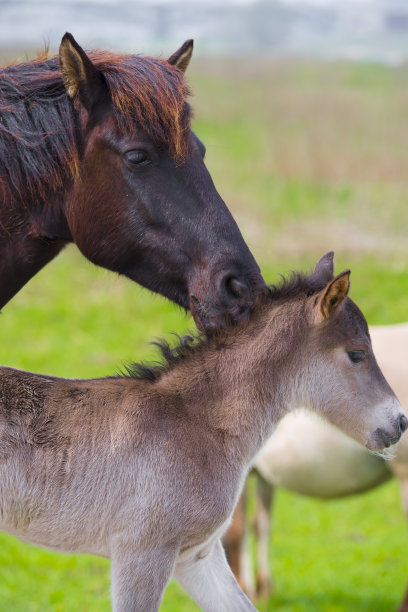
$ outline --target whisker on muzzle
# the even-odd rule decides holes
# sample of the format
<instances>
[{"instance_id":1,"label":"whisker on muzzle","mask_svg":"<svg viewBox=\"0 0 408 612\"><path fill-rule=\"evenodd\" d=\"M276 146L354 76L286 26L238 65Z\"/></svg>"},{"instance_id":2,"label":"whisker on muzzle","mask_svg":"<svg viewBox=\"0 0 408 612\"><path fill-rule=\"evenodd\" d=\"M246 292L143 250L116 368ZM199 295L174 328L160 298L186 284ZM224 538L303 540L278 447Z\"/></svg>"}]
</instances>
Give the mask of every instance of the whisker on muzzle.
<instances>
[{"instance_id":1,"label":"whisker on muzzle","mask_svg":"<svg viewBox=\"0 0 408 612\"><path fill-rule=\"evenodd\" d=\"M391 447L376 451L368 449L367 449L369 453L387 461L391 461L395 458L398 444L399 443L395 444Z\"/></svg>"}]
</instances>

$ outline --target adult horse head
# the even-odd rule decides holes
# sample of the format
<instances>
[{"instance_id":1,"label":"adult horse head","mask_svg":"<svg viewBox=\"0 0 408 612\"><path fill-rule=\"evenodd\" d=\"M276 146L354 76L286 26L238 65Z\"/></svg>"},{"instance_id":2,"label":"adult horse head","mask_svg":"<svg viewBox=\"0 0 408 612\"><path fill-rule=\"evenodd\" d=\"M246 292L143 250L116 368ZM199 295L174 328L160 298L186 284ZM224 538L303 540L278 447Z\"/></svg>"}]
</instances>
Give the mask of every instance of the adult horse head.
<instances>
[{"instance_id":1,"label":"adult horse head","mask_svg":"<svg viewBox=\"0 0 408 612\"><path fill-rule=\"evenodd\" d=\"M69 241L74 241L85 256L96 264L120 273L192 310L198 324L209 329L239 320L250 311L258 288L264 284L259 269L230 213L215 188L203 160L204 148L190 128L190 108L186 101L188 93L184 73L192 54L193 43L189 40L167 60L97 51L86 54L69 33L62 38L59 58L40 60L6 68L0 74L0 180L2 205L0 212L1 242L7 255L0 266L1 287L0 307Z\"/></svg>"}]
</instances>

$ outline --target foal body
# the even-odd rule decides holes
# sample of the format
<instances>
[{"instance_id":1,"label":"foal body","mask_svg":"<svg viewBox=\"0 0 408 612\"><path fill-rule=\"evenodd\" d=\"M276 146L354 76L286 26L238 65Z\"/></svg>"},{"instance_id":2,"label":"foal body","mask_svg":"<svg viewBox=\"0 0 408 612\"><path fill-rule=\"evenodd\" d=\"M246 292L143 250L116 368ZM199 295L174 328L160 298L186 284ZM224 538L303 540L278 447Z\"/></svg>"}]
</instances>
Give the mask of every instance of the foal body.
<instances>
[{"instance_id":1,"label":"foal body","mask_svg":"<svg viewBox=\"0 0 408 612\"><path fill-rule=\"evenodd\" d=\"M255 309L249 322L193 346L185 346L176 353L166 350L169 367L143 371L144 375L84 381L60 379L0 368L0 528L19 537L56 550L92 553L112 558L112 603L115 611L157 611L166 585L172 574L201 607L209 612L255 610L236 582L227 564L219 539L229 521L249 467L257 452L283 414L295 406L307 404L373 450L395 442L407 425L397 399L383 377L372 354L366 323L355 305L347 298L348 274L344 274L331 281L327 256L318 264L312 276L299 279L265 295ZM353 363L349 354L365 353L361 363Z\"/></svg>"},{"instance_id":2,"label":"foal body","mask_svg":"<svg viewBox=\"0 0 408 612\"><path fill-rule=\"evenodd\" d=\"M244 464L250 449L238 452L233 445L234 436L225 428L223 410L215 413L202 405L201 395L214 385L211 377L204 387L201 382L179 401L174 390L168 387L165 375L155 389L150 381L122 378L87 381L65 381L4 368L0 372L1 397L12 397L10 404L4 398L0 410L1 451L0 480L0 528L27 541L56 550L97 554L112 559L113 602L115 611L157 611L165 586L173 574L204 610L249 610L254 609L238 586L226 562L219 538L226 527L245 477ZM18 431L13 432L13 419L18 420Z\"/></svg>"}]
</instances>

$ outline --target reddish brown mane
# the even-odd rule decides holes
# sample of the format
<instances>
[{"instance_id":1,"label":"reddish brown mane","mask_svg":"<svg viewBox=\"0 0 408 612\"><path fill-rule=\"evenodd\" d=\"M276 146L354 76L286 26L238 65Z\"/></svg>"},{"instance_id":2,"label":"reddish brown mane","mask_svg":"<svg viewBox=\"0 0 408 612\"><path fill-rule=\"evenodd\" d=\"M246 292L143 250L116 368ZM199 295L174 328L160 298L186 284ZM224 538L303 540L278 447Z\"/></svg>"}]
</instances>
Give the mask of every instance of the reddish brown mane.
<instances>
[{"instance_id":1,"label":"reddish brown mane","mask_svg":"<svg viewBox=\"0 0 408 612\"><path fill-rule=\"evenodd\" d=\"M78 145L76 134L78 126L78 121L65 90L57 57L46 59L42 56L35 60L0 69L0 198L15 197L24 200L28 192L32 195L37 194L43 198L50 189L54 191L59 188L69 175L74 175L77 167ZM89 57L102 72L110 91L118 126L126 131L135 123L141 128L158 144L166 147L175 159L182 160L186 151L190 112L186 100L188 89L182 72L165 61L146 57L116 54L100 51L89 52Z\"/></svg>"}]
</instances>

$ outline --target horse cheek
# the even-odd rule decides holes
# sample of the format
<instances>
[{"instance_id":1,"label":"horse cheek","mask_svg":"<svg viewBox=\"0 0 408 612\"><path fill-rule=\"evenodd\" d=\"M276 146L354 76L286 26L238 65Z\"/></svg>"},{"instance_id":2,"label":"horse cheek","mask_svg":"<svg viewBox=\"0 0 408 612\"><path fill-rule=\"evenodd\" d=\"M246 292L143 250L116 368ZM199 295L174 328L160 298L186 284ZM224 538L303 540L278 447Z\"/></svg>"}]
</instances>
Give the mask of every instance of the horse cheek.
<instances>
[{"instance_id":1,"label":"horse cheek","mask_svg":"<svg viewBox=\"0 0 408 612\"><path fill-rule=\"evenodd\" d=\"M114 270L113 262L120 257L120 251L123 247L119 221L121 217L120 200L113 188L114 182L107 176L100 172L97 180L87 174L85 179L81 178L75 186L67 210L67 219L74 241L84 256L94 263Z\"/></svg>"}]
</instances>

